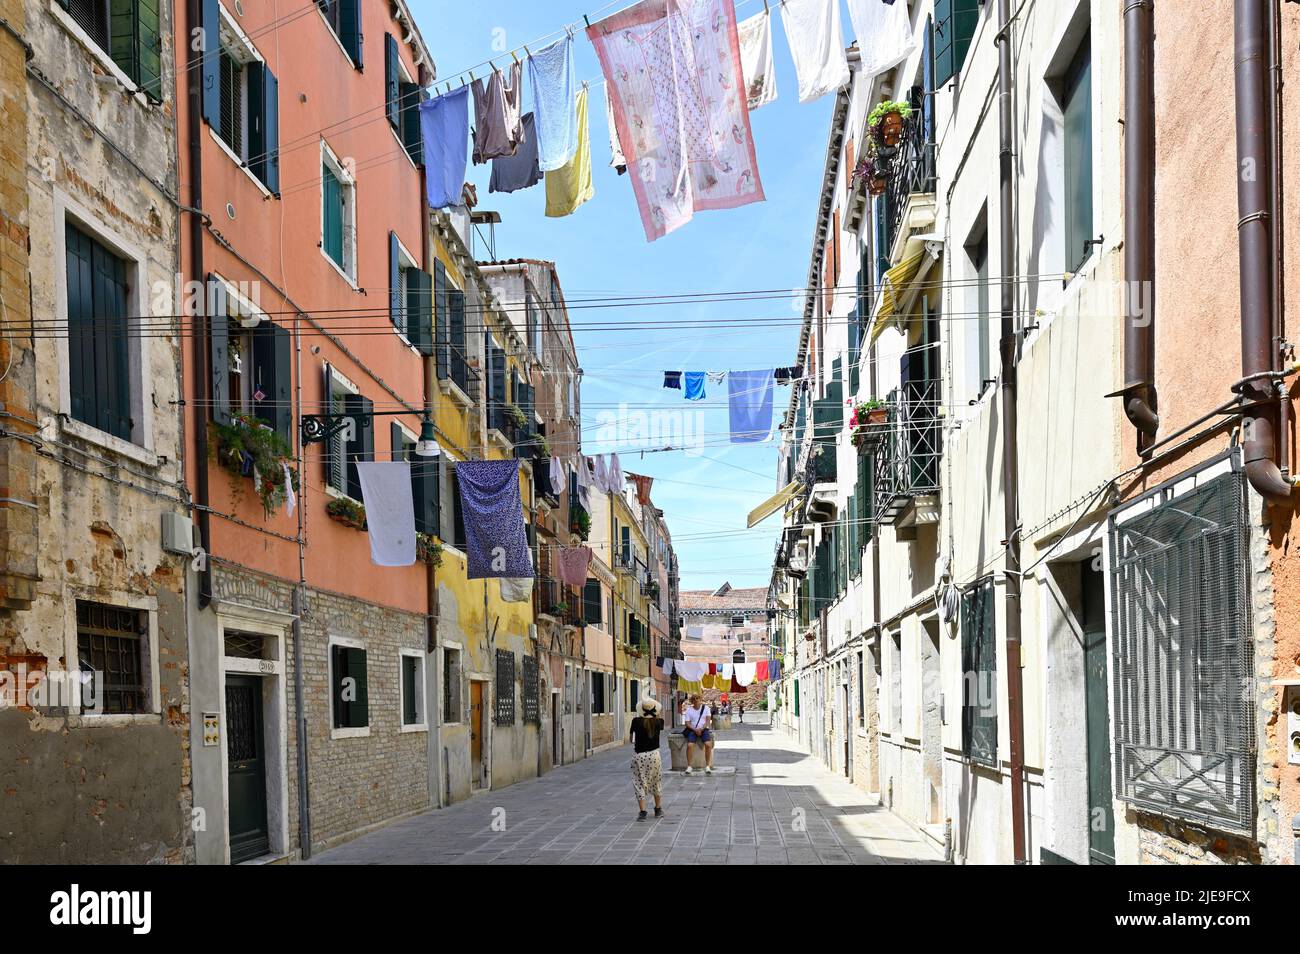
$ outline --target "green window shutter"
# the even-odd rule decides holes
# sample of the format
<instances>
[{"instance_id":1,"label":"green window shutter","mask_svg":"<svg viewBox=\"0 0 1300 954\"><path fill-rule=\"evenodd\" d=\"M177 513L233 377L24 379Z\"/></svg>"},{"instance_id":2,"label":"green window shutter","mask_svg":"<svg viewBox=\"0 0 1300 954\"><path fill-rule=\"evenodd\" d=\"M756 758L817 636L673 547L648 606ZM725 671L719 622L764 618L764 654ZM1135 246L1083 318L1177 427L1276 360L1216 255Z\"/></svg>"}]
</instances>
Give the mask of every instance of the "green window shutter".
<instances>
[{"instance_id":1,"label":"green window shutter","mask_svg":"<svg viewBox=\"0 0 1300 954\"><path fill-rule=\"evenodd\" d=\"M67 308L69 333L70 389L71 416L78 420L90 422L94 403L95 374L94 369L95 337L91 240L68 224L65 231L67 274Z\"/></svg>"},{"instance_id":2,"label":"green window shutter","mask_svg":"<svg viewBox=\"0 0 1300 954\"><path fill-rule=\"evenodd\" d=\"M260 400L255 397L253 403L254 415L276 429L281 436L292 443L293 402L292 379L292 337L288 329L263 322L253 333L253 371L256 388L263 396Z\"/></svg>"},{"instance_id":3,"label":"green window shutter","mask_svg":"<svg viewBox=\"0 0 1300 954\"><path fill-rule=\"evenodd\" d=\"M129 326L126 314L126 263L90 236L68 224L65 231L67 254L70 398L73 417L124 440L131 440L130 375L128 362Z\"/></svg>"},{"instance_id":4,"label":"green window shutter","mask_svg":"<svg viewBox=\"0 0 1300 954\"><path fill-rule=\"evenodd\" d=\"M602 594L599 579L587 579L584 585L583 594L583 618L586 623L594 623L598 624L602 622Z\"/></svg>"},{"instance_id":5,"label":"green window shutter","mask_svg":"<svg viewBox=\"0 0 1300 954\"><path fill-rule=\"evenodd\" d=\"M800 714L800 684L798 678L794 682L794 695L793 702L794 714L797 718Z\"/></svg>"},{"instance_id":6,"label":"green window shutter","mask_svg":"<svg viewBox=\"0 0 1300 954\"><path fill-rule=\"evenodd\" d=\"M401 280L401 261L399 243L396 233L390 230L388 243L389 263L389 312L390 322L399 329L405 329L405 303Z\"/></svg>"},{"instance_id":7,"label":"green window shutter","mask_svg":"<svg viewBox=\"0 0 1300 954\"><path fill-rule=\"evenodd\" d=\"M1088 242L1093 236L1092 114L1091 105L1091 63L1090 38L1085 37L1066 74L1063 117L1064 133L1065 229L1067 246L1065 259L1067 269L1077 269L1087 259L1090 246Z\"/></svg>"},{"instance_id":8,"label":"green window shutter","mask_svg":"<svg viewBox=\"0 0 1300 954\"><path fill-rule=\"evenodd\" d=\"M933 30L934 83L936 89L946 84L961 70L979 21L979 0L935 0Z\"/></svg>"},{"instance_id":9,"label":"green window shutter","mask_svg":"<svg viewBox=\"0 0 1300 954\"><path fill-rule=\"evenodd\" d=\"M202 112L204 120L215 130L220 130L220 23L219 0L202 0L202 38L203 46L202 69Z\"/></svg>"},{"instance_id":10,"label":"green window shutter","mask_svg":"<svg viewBox=\"0 0 1300 954\"><path fill-rule=\"evenodd\" d=\"M449 349L450 345L450 314L447 277L444 264L435 258L433 272L434 342L434 350L437 376L440 380L447 379L450 373Z\"/></svg>"},{"instance_id":11,"label":"green window shutter","mask_svg":"<svg viewBox=\"0 0 1300 954\"><path fill-rule=\"evenodd\" d=\"M344 263L343 250L343 201L342 184L327 164L322 164L322 239L324 251L341 269Z\"/></svg>"},{"instance_id":12,"label":"green window shutter","mask_svg":"<svg viewBox=\"0 0 1300 954\"><path fill-rule=\"evenodd\" d=\"M220 424L229 424L231 420L229 385L229 322L225 285L209 274L207 284L207 296L205 304L208 317L208 333L210 342L212 401L211 413L213 421Z\"/></svg>"},{"instance_id":13,"label":"green window shutter","mask_svg":"<svg viewBox=\"0 0 1300 954\"><path fill-rule=\"evenodd\" d=\"M359 501L363 500L356 461L370 461L374 459L373 426L372 414L373 410L373 402L361 395L349 394L344 397L344 413L355 416L354 438L346 442L345 448L346 462L346 494L353 499Z\"/></svg>"},{"instance_id":14,"label":"green window shutter","mask_svg":"<svg viewBox=\"0 0 1300 954\"><path fill-rule=\"evenodd\" d=\"M620 554L623 565L628 566L631 562L631 551L630 528L626 526L620 527Z\"/></svg>"},{"instance_id":15,"label":"green window shutter","mask_svg":"<svg viewBox=\"0 0 1300 954\"><path fill-rule=\"evenodd\" d=\"M369 724L368 715L368 687L367 658L366 651L362 649L350 648L348 652L348 673L356 680L356 698L350 707L350 724L354 727L364 727Z\"/></svg>"},{"instance_id":16,"label":"green window shutter","mask_svg":"<svg viewBox=\"0 0 1300 954\"><path fill-rule=\"evenodd\" d=\"M384 35L385 41L385 110L387 119L393 128L400 131L399 70L400 55L396 39L387 31Z\"/></svg>"},{"instance_id":17,"label":"green window shutter","mask_svg":"<svg viewBox=\"0 0 1300 954\"><path fill-rule=\"evenodd\" d=\"M423 98L422 90L418 83L410 83L400 82L399 87L399 95L401 99L401 138L409 156L416 165L423 165L423 147L422 130L419 117L419 105Z\"/></svg>"},{"instance_id":18,"label":"green window shutter","mask_svg":"<svg viewBox=\"0 0 1300 954\"><path fill-rule=\"evenodd\" d=\"M467 360L466 347L464 305L465 299L464 292L458 289L450 289L448 294L449 304L449 337L451 349L451 356L455 366L465 369Z\"/></svg>"},{"instance_id":19,"label":"green window shutter","mask_svg":"<svg viewBox=\"0 0 1300 954\"><path fill-rule=\"evenodd\" d=\"M158 0L109 0L109 53L116 64L154 101L162 101L162 81L161 26Z\"/></svg>"},{"instance_id":20,"label":"green window shutter","mask_svg":"<svg viewBox=\"0 0 1300 954\"><path fill-rule=\"evenodd\" d=\"M850 579L858 579L861 564L858 545L859 527L856 510L857 506L856 487L855 494L848 496L845 512L847 535L846 557Z\"/></svg>"},{"instance_id":21,"label":"green window shutter","mask_svg":"<svg viewBox=\"0 0 1300 954\"><path fill-rule=\"evenodd\" d=\"M362 0L338 0L340 7L339 21L340 25L339 39L358 70L364 70L363 53L363 39L361 9Z\"/></svg>"},{"instance_id":22,"label":"green window shutter","mask_svg":"<svg viewBox=\"0 0 1300 954\"><path fill-rule=\"evenodd\" d=\"M458 481L453 467L452 471L453 477L451 482L453 514L453 545L463 550L466 544L463 509Z\"/></svg>"},{"instance_id":23,"label":"green window shutter","mask_svg":"<svg viewBox=\"0 0 1300 954\"><path fill-rule=\"evenodd\" d=\"M431 275L419 269L408 269L406 276L407 299L406 304L406 333L408 339L422 355L429 356L434 353L432 342L433 303L431 281Z\"/></svg>"},{"instance_id":24,"label":"green window shutter","mask_svg":"<svg viewBox=\"0 0 1300 954\"><path fill-rule=\"evenodd\" d=\"M398 462L405 461L407 458L406 439L405 434L399 424L395 421L390 423L390 431L391 461Z\"/></svg>"},{"instance_id":25,"label":"green window shutter","mask_svg":"<svg viewBox=\"0 0 1300 954\"><path fill-rule=\"evenodd\" d=\"M410 454L409 458L411 466L412 493L415 513L415 525L417 532L432 536L441 536L440 468L442 457L424 458Z\"/></svg>"},{"instance_id":26,"label":"green window shutter","mask_svg":"<svg viewBox=\"0 0 1300 954\"><path fill-rule=\"evenodd\" d=\"M368 726L368 696L366 650L334 645L331 651L333 674L332 692L334 705L333 724L335 728L355 728ZM349 700L344 698L348 678L352 680L355 690L353 699Z\"/></svg>"},{"instance_id":27,"label":"green window shutter","mask_svg":"<svg viewBox=\"0 0 1300 954\"><path fill-rule=\"evenodd\" d=\"M247 68L248 83L247 96L249 119L249 169L271 193L278 194L280 188L279 169L278 82L273 73L263 63L251 63Z\"/></svg>"},{"instance_id":28,"label":"green window shutter","mask_svg":"<svg viewBox=\"0 0 1300 954\"><path fill-rule=\"evenodd\" d=\"M417 720L416 699L416 690L417 660L413 657L404 655L400 657L402 672L403 724L408 725L415 724Z\"/></svg>"}]
</instances>

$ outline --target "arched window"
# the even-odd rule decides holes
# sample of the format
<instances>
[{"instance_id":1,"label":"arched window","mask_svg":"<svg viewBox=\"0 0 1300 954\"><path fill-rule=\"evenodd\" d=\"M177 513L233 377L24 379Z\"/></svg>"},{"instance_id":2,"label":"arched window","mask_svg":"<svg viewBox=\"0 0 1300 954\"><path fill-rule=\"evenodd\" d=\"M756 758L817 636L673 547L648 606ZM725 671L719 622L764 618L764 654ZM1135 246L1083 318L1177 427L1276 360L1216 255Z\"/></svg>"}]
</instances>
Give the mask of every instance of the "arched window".
<instances>
[{"instance_id":1,"label":"arched window","mask_svg":"<svg viewBox=\"0 0 1300 954\"><path fill-rule=\"evenodd\" d=\"M746 661L744 650L737 649L733 653L733 663L743 663Z\"/></svg>"}]
</instances>

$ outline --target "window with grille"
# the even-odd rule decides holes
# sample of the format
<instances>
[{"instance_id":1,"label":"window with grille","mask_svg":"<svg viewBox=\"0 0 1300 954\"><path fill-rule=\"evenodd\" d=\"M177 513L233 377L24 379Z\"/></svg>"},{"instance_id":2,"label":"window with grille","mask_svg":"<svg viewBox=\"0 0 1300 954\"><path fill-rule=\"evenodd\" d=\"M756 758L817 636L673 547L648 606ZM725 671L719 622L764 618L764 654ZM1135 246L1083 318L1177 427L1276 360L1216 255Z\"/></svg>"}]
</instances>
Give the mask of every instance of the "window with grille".
<instances>
[{"instance_id":1,"label":"window with grille","mask_svg":"<svg viewBox=\"0 0 1300 954\"><path fill-rule=\"evenodd\" d=\"M443 671L443 722L448 724L461 722L461 650L445 649Z\"/></svg>"},{"instance_id":2,"label":"window with grille","mask_svg":"<svg viewBox=\"0 0 1300 954\"><path fill-rule=\"evenodd\" d=\"M964 592L961 599L962 667L962 736L963 754L974 761L996 766L998 745L996 635L993 579L987 578L978 582Z\"/></svg>"},{"instance_id":3,"label":"window with grille","mask_svg":"<svg viewBox=\"0 0 1300 954\"><path fill-rule=\"evenodd\" d=\"M495 724L502 726L509 726L515 724L516 693L515 678L515 657L513 652L506 650L496 650L496 671Z\"/></svg>"},{"instance_id":4,"label":"window with grille","mask_svg":"<svg viewBox=\"0 0 1300 954\"><path fill-rule=\"evenodd\" d=\"M1114 692L1115 783L1118 797L1136 808L1205 823L1224 830L1249 832L1253 826L1255 764L1253 651L1251 642L1245 500L1241 477L1232 473L1215 477L1178 496L1158 489L1155 507L1129 519L1112 519L1110 571Z\"/></svg>"},{"instance_id":5,"label":"window with grille","mask_svg":"<svg viewBox=\"0 0 1300 954\"><path fill-rule=\"evenodd\" d=\"M536 657L525 655L522 659L521 681L522 689L523 719L525 724L540 724L539 699L539 672Z\"/></svg>"},{"instance_id":6,"label":"window with grille","mask_svg":"<svg viewBox=\"0 0 1300 954\"><path fill-rule=\"evenodd\" d=\"M149 711L149 693L146 685L147 665L147 614L143 611L83 601L77 601L77 618L78 663L82 673L94 673L97 704L96 711L104 713L143 713Z\"/></svg>"}]
</instances>

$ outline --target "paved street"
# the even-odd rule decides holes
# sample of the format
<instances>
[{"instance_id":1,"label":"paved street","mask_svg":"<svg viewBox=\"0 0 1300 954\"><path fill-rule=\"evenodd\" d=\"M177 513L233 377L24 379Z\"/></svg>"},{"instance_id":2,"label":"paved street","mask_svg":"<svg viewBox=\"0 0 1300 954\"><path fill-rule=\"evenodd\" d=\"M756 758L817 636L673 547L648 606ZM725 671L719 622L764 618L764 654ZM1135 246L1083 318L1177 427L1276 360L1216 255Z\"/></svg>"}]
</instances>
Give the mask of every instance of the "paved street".
<instances>
[{"instance_id":1,"label":"paved street","mask_svg":"<svg viewBox=\"0 0 1300 954\"><path fill-rule=\"evenodd\" d=\"M712 776L665 773L665 819L637 822L629 769L630 748L625 746L504 789L397 823L315 856L311 863L393 864L638 864L642 863L835 864L939 863L939 854L921 835L836 775L828 773L780 732L763 725L744 725L719 733L714 766L735 771ZM504 809L505 831L491 830L495 810Z\"/></svg>"}]
</instances>

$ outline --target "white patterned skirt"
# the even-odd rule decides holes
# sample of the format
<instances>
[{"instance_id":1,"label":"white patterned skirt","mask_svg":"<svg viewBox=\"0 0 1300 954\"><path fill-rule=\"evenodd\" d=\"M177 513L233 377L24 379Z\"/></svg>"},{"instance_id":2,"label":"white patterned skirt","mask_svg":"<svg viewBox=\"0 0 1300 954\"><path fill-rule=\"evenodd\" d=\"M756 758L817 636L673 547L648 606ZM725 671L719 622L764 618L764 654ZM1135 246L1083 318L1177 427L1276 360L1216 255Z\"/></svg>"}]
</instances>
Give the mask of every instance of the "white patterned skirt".
<instances>
[{"instance_id":1,"label":"white patterned skirt","mask_svg":"<svg viewBox=\"0 0 1300 954\"><path fill-rule=\"evenodd\" d=\"M635 753L631 765L635 795L640 800L650 796L662 796L662 760L658 750Z\"/></svg>"}]
</instances>

